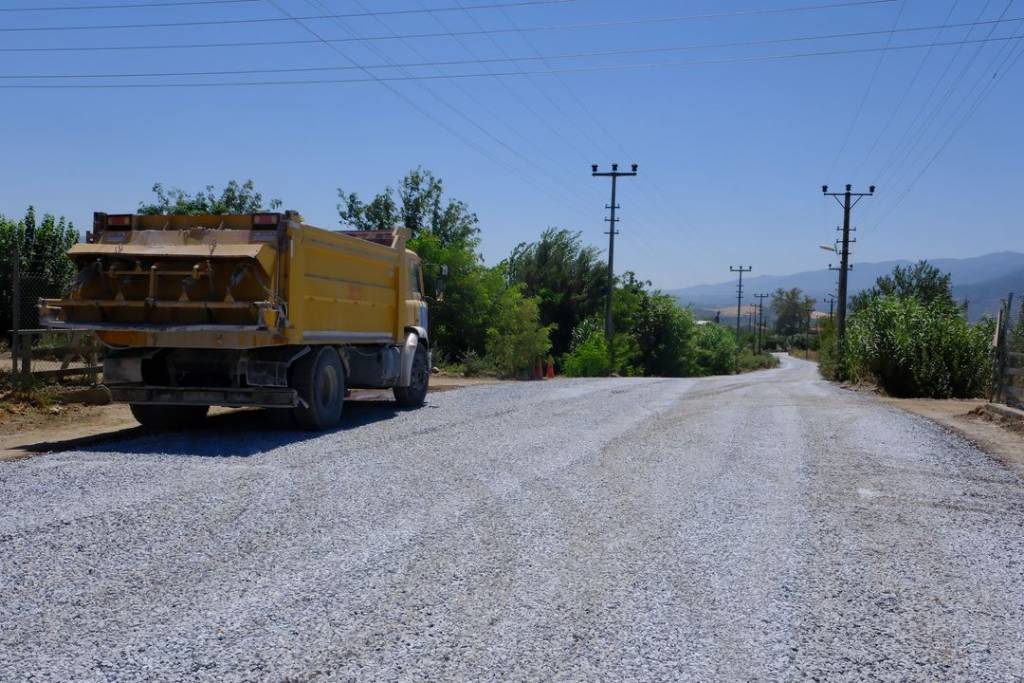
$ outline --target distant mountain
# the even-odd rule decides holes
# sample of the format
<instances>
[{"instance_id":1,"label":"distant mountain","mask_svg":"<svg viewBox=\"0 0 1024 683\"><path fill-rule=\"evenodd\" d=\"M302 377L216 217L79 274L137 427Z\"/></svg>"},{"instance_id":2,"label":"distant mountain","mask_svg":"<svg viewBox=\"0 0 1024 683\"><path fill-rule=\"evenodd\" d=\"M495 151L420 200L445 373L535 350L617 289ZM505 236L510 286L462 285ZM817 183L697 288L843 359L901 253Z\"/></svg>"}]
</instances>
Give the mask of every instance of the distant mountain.
<instances>
[{"instance_id":1,"label":"distant mountain","mask_svg":"<svg viewBox=\"0 0 1024 683\"><path fill-rule=\"evenodd\" d=\"M995 315L1000 305L1001 300L1005 299L1010 292L1014 293L1014 309L1018 311L1021 301L1024 296L1024 268L1005 275L980 282L962 285L954 285L953 289L955 297L959 300L968 302L968 315L970 320L975 321L984 315Z\"/></svg>"},{"instance_id":2,"label":"distant mountain","mask_svg":"<svg viewBox=\"0 0 1024 683\"><path fill-rule=\"evenodd\" d=\"M1011 290L1018 296L1024 296L1024 254L1015 252L1001 252L975 257L957 259L949 258L928 260L943 272L951 273L955 298L969 300L969 316L973 321L985 314L994 314L1002 298ZM818 310L828 310L825 294L836 290L836 272L824 269L782 276L766 275L744 277L745 302L752 302L754 293L769 293L779 288L799 288L818 301ZM716 309L736 304L736 281L734 280L667 291L683 304L693 306L695 310ZM890 273L896 265L912 265L912 260L899 260L873 263L855 263L849 278L849 297L874 285L877 278Z\"/></svg>"}]
</instances>

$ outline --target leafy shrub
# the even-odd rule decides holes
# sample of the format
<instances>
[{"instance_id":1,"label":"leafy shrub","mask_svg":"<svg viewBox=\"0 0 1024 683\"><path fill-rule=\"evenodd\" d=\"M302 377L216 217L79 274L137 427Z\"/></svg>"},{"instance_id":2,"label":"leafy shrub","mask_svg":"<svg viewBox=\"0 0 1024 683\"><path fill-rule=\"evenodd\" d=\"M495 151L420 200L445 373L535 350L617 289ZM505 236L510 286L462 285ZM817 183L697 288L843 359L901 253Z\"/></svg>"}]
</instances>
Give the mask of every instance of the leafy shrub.
<instances>
[{"instance_id":1,"label":"leafy shrub","mask_svg":"<svg viewBox=\"0 0 1024 683\"><path fill-rule=\"evenodd\" d=\"M738 366L741 372L773 368L778 367L779 363L778 359L772 354L765 352L755 354L750 348L741 350L737 359Z\"/></svg>"},{"instance_id":2,"label":"leafy shrub","mask_svg":"<svg viewBox=\"0 0 1024 683\"><path fill-rule=\"evenodd\" d=\"M844 380L848 375L840 361L837 346L835 324L833 320L821 320L819 331L819 372L824 378L835 381Z\"/></svg>"},{"instance_id":3,"label":"leafy shrub","mask_svg":"<svg viewBox=\"0 0 1024 683\"><path fill-rule=\"evenodd\" d=\"M991 377L992 361L989 347L993 329L991 319L971 326L952 308L941 302L923 303L916 299L893 296L879 296L866 301L850 320L846 343L847 361L851 378L855 380L874 380L889 394L902 397L959 398L977 397L983 394Z\"/></svg>"},{"instance_id":4,"label":"leafy shrub","mask_svg":"<svg viewBox=\"0 0 1024 683\"><path fill-rule=\"evenodd\" d=\"M586 330L588 336L581 338L574 330L573 335L573 349L563 357L563 374L572 377L584 377L607 376L610 371L610 358L606 342L602 332L590 325L590 329Z\"/></svg>"},{"instance_id":5,"label":"leafy shrub","mask_svg":"<svg viewBox=\"0 0 1024 683\"><path fill-rule=\"evenodd\" d=\"M791 350L800 350L802 351L815 348L816 343L811 336L805 333L796 333L786 338L786 347Z\"/></svg>"},{"instance_id":6,"label":"leafy shrub","mask_svg":"<svg viewBox=\"0 0 1024 683\"><path fill-rule=\"evenodd\" d=\"M551 347L549 335L552 327L540 325L537 299L523 296L521 285L514 285L504 291L497 303L493 326L488 329L486 346L487 356L500 376L512 378L526 376L537 360L545 355Z\"/></svg>"},{"instance_id":7,"label":"leafy shrub","mask_svg":"<svg viewBox=\"0 0 1024 683\"><path fill-rule=\"evenodd\" d=\"M730 374L735 370L737 349L735 337L733 331L721 325L711 323L697 326L693 337L694 363L693 374L701 376L720 374Z\"/></svg>"},{"instance_id":8,"label":"leafy shrub","mask_svg":"<svg viewBox=\"0 0 1024 683\"><path fill-rule=\"evenodd\" d=\"M495 367L489 358L479 356L475 351L471 350L465 353L461 365L461 373L466 377L474 377L491 375L495 374Z\"/></svg>"}]
</instances>

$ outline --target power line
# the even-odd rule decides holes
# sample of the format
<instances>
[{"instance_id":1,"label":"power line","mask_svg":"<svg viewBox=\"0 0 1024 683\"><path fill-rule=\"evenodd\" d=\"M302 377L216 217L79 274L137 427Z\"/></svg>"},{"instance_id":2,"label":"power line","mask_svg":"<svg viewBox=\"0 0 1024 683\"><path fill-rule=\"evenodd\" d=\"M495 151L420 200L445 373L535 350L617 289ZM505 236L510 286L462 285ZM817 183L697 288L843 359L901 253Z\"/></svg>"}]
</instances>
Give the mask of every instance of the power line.
<instances>
[{"instance_id":1,"label":"power line","mask_svg":"<svg viewBox=\"0 0 1024 683\"><path fill-rule=\"evenodd\" d=\"M900 5L891 29L886 40L885 45L879 56L854 115L844 137L841 145L825 177L831 176L836 166L844 153L863 112L864 107L871 92L891 43L906 5L906 1L904 0Z\"/></svg>"},{"instance_id":2,"label":"power line","mask_svg":"<svg viewBox=\"0 0 1024 683\"><path fill-rule=\"evenodd\" d=\"M62 26L46 27L1 27L0 31L7 32L71 31L88 30L104 30L181 27L188 26L203 26L271 23L279 23L292 21L286 18L273 17L269 18L229 19L152 23ZM461 7L450 6L435 8L429 11L436 12L506 8L545 5L553 5L573 3L579 0L519 0L514 2L477 4ZM295 17L294 20L311 20L418 14L423 14L429 10L422 9L396 9L357 13L331 14Z\"/></svg>"},{"instance_id":3,"label":"power line","mask_svg":"<svg viewBox=\"0 0 1024 683\"><path fill-rule=\"evenodd\" d=\"M532 146L538 154L556 166L561 165L552 156L546 146L538 143L534 136L526 134L501 117L500 113L488 106L486 109L490 118L502 121L502 123L525 143ZM546 117L542 116L529 102L527 98L518 97L507 82L506 78L498 77L497 82L505 92L559 139L565 141L565 136L561 135L551 124ZM481 59L461 38L452 36L462 51L469 55L473 59L461 61L475 62L479 64L485 64L504 61L502 60ZM431 13L430 17L443 29L451 33L448 25L438 16ZM402 43L417 56L425 59L419 50L404 41ZM461 82L455 81L455 86L469 98L477 99L463 88ZM473 13L466 11L466 15L475 25L480 26ZM563 182L550 174L546 174L557 182ZM424 7L422 0L416 0L418 6ZM491 37L492 42L500 49L495 40ZM575 189L570 187L571 193ZM484 101L478 104L485 105ZM461 2L456 1L461 7Z\"/></svg>"},{"instance_id":4,"label":"power line","mask_svg":"<svg viewBox=\"0 0 1024 683\"><path fill-rule=\"evenodd\" d=\"M955 80L944 96L940 98L938 105L930 114L926 114L933 99L939 90L963 49L961 44L957 48L930 90L928 95L912 121L886 158L875 177L879 180L890 181L883 175L891 171L895 172L891 166L898 161L900 153L906 144L906 159L911 154L913 150L923 138L926 131L930 126L938 112L951 95L960 79ZM992 0L986 0L985 4L974 19L979 22ZM922 116L926 116L924 124L919 127L918 123ZM904 163L899 161L896 167Z\"/></svg>"},{"instance_id":5,"label":"power line","mask_svg":"<svg viewBox=\"0 0 1024 683\"><path fill-rule=\"evenodd\" d=\"M182 83L107 84L24 84L0 85L0 89L66 89L113 88L117 89L136 88L239 87L250 86L305 85L376 82L421 81L459 79L475 79L493 77L539 75L561 73L579 73L613 71L624 71L691 66L739 64L796 59L859 54L879 52L887 48L851 48L847 49L746 57L604 65L593 65L552 70L514 70L495 72L427 75L385 76L372 76L368 78L259 81L234 81ZM1013 36L936 43L935 47L941 47L1018 40ZM929 48L931 44L913 44L887 47L889 51ZM370 73L370 67L359 65L359 69Z\"/></svg>"},{"instance_id":6,"label":"power line","mask_svg":"<svg viewBox=\"0 0 1024 683\"><path fill-rule=\"evenodd\" d=\"M916 185L932 166L968 121L976 112L1006 74L1015 67L1016 63L1024 53L1024 46L1013 56L1012 50L1008 52L989 82L984 87L975 101L924 166L915 176L907 188L896 200L889 210L874 224L875 229L897 210ZM1021 42L1024 36L1018 35L1016 39Z\"/></svg>"},{"instance_id":7,"label":"power line","mask_svg":"<svg viewBox=\"0 0 1024 683\"><path fill-rule=\"evenodd\" d=\"M331 66L212 70L202 71L152 72L37 74L0 74L0 79L50 79L168 77L313 72L375 69L481 65L485 64L547 61L687 51L736 47L746 47L889 34L890 30L867 31L721 43L595 51L541 55L509 56L471 59L378 64L358 64L346 66ZM988 21L902 29L899 31L910 32L948 28L969 27L988 24L1024 21L1024 16L1010 19L1000 19ZM537 72L524 72L525 75L535 76ZM934 42L927 47L932 48L938 43ZM546 73L559 73L550 69Z\"/></svg>"},{"instance_id":8,"label":"power line","mask_svg":"<svg viewBox=\"0 0 1024 683\"><path fill-rule=\"evenodd\" d=\"M869 161L883 138L895 120L897 115L901 110L909 95L916 85L921 74L933 51L934 45L940 38L945 29L953 27L949 22L960 0L953 0L943 22L943 26L939 26L932 44L920 61L907 87L903 88L899 102L890 112L889 116L871 145L863 159L852 175L856 177L865 164ZM976 24L968 24L973 28Z\"/></svg>"},{"instance_id":9,"label":"power line","mask_svg":"<svg viewBox=\"0 0 1024 683\"><path fill-rule=\"evenodd\" d=\"M128 4L105 4L70 6L47 6L0 8L0 12L67 11L139 9L166 7L236 4L261 2L263 0L168 0L164 1L158 1Z\"/></svg>"},{"instance_id":10,"label":"power line","mask_svg":"<svg viewBox=\"0 0 1024 683\"><path fill-rule=\"evenodd\" d=\"M0 52L116 51L123 50L187 49L273 46L328 43L367 42L413 39L440 38L459 36L492 35L514 33L548 32L682 22L741 16L747 16L845 8L891 2L897 0L856 0L838 3L694 15L686 15L616 20L593 22L493 29L466 30L455 32L432 32L409 34L394 34L390 36L373 36L315 40L270 40L235 42L184 43L117 46L76 46L0 48ZM343 15L329 15L313 18L330 18Z\"/></svg>"},{"instance_id":11,"label":"power line","mask_svg":"<svg viewBox=\"0 0 1024 683\"><path fill-rule=\"evenodd\" d=\"M503 160L447 122L434 114L387 81L364 69L364 73L370 76L372 80L380 84L411 106L426 118L436 124L485 158L549 196L554 196L546 185L535 181L527 174L519 173L515 167ZM510 147L457 108L444 101L434 90L424 88L428 94L479 130L491 139L509 149ZM320 40L330 49L350 63L355 64L353 60L336 46L322 39L321 35L301 20L295 20L295 23ZM292 16L274 0L265 0L272 6L287 17ZM335 18L333 23L351 33L353 32ZM311 2L307 0L308 5L315 7ZM380 55L375 48L371 48ZM562 199L556 196L556 200Z\"/></svg>"},{"instance_id":12,"label":"power line","mask_svg":"<svg viewBox=\"0 0 1024 683\"><path fill-rule=\"evenodd\" d=\"M979 45L954 80L936 107L923 126L921 134L909 148L905 157L893 168L888 180L889 184L895 184L895 178L899 177L905 164L912 165L911 159L918 153L918 143L923 143L933 123L938 122L940 114L946 107L953 94L967 76L976 61L984 49L984 45ZM988 69L983 71L978 82L971 86L951 111L947 122L938 124L935 130L935 134L931 141L935 143L941 138L943 130L949 125L954 125L957 114L965 103L970 99L975 89L987 73L991 73L1002 50L1009 47L1012 52L1014 46L1012 42L1008 42L997 51ZM1009 0L1001 15L1006 14L1015 0ZM997 27L992 26L986 38L991 37ZM921 149L922 152L929 145L925 144Z\"/></svg>"},{"instance_id":13,"label":"power line","mask_svg":"<svg viewBox=\"0 0 1024 683\"><path fill-rule=\"evenodd\" d=\"M581 217L587 214L583 204L575 197L576 188L568 186L565 180L540 167L520 149L504 140L477 120L467 114L464 107L455 106L442 97L436 89L424 89L435 100L480 133L518 159L528 168L536 168L555 185L561 185L567 192L563 198L556 198L567 205L572 205ZM480 102L472 93L465 89L461 81L453 80L452 84L471 101L476 101L485 111L489 120L499 120L526 145L532 145L532 139L510 124L503 120L502 116L485 102ZM306 4L314 8L327 9L320 0L306 0ZM390 57L378 49L371 46L371 50L386 61L394 64ZM410 49L416 56L425 59L421 52L403 41L403 45ZM381 17L374 18L383 28L391 30ZM341 21L333 20L336 25L353 33ZM546 150L542 149L538 152L553 162ZM366 8L360 0L356 0L357 6L362 9ZM400 68L402 73L409 73ZM444 75L438 68L438 73Z\"/></svg>"},{"instance_id":14,"label":"power line","mask_svg":"<svg viewBox=\"0 0 1024 683\"><path fill-rule=\"evenodd\" d=\"M883 168L882 173L888 186L896 186L898 177L901 184L905 169L908 173L915 164L912 160L930 146L925 141L932 124L938 121L940 115L984 49L982 44L969 58L955 78L908 147L905 156L891 168ZM947 121L938 125L931 143L938 143L947 127L951 125L959 129L955 122L959 111L970 98L979 83L975 83L964 95L959 104L952 110ZM1009 37L1003 48L999 50L987 69L982 72L982 78L994 68L1003 49L1008 48L1012 53L1014 37ZM904 193L894 194L897 207L901 203L904 195L912 189L913 184L917 182L916 177ZM1009 0L999 17L1003 18L1012 5L1014 0ZM992 25L986 37L990 38L997 27ZM883 219L893 212L895 206L884 214ZM944 142L941 149L946 148Z\"/></svg>"}]
</instances>

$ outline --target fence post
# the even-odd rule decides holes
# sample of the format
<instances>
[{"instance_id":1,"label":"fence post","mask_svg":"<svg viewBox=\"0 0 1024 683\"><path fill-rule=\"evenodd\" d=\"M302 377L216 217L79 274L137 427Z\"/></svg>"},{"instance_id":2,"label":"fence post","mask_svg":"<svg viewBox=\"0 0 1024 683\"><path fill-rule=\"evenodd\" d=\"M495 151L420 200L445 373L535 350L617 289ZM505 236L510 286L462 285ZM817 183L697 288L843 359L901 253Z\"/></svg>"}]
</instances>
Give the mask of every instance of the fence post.
<instances>
[{"instance_id":1,"label":"fence post","mask_svg":"<svg viewBox=\"0 0 1024 683\"><path fill-rule=\"evenodd\" d=\"M12 376L16 377L18 373L19 345L20 313L20 257L18 241L16 232L12 250L12 312L11 337Z\"/></svg>"},{"instance_id":2,"label":"fence post","mask_svg":"<svg viewBox=\"0 0 1024 683\"><path fill-rule=\"evenodd\" d=\"M996 401L1006 403L1005 389L1006 377L1006 369L1008 358L1008 346L1009 324L1012 313L1013 293L1008 294L1005 306L1005 314L1001 316L1000 327L998 332L997 365L997 377Z\"/></svg>"}]
</instances>

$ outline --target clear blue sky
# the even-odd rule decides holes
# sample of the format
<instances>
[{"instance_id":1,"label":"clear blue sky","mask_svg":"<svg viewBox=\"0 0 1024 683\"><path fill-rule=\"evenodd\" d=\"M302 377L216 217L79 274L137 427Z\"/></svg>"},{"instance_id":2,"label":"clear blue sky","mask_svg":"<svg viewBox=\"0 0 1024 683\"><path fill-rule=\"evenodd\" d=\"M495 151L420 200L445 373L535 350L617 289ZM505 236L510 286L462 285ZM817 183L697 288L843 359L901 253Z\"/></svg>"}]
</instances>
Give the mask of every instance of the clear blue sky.
<instances>
[{"instance_id":1,"label":"clear blue sky","mask_svg":"<svg viewBox=\"0 0 1024 683\"><path fill-rule=\"evenodd\" d=\"M28 204L70 217L84 230L94 210L133 211L155 181L192 190L232 178L256 180L258 188L322 227L336 226L336 187L371 195L419 164L432 170L480 215L485 258L495 264L519 241L534 240L545 226L569 226L603 249L608 182L590 177L589 163L640 163L640 176L620 183L621 234L616 246L616 271L633 270L664 289L729 278L729 264L753 265L758 275L824 268L830 256L816 247L832 240L840 208L820 195L820 184L879 184L879 194L858 206L854 223L861 227L854 260L956 256L1024 249L1020 197L1024 87L1024 40L772 60L760 57L1021 36L1024 21L890 34L891 29L1024 17L1023 0L902 0L820 10L524 32L506 30L832 4L845 0L575 0L558 4L307 20L308 28L326 39L499 29L502 33L379 41L184 49L54 52L0 51L0 85L367 79L361 70L138 78L19 80L12 75L141 73L402 64L545 55L550 60L373 69L380 78L519 71L545 73L457 79L378 82L151 89L0 89L0 124L5 162L0 167L0 213L19 216ZM0 49L315 40L310 31L290 21L150 28L0 32ZM272 2L263 0L111 10L0 12L0 28L73 26L282 18ZM295 16L468 6L511 0L274 0ZM595 56L595 52L759 41L852 32L879 32L875 35L762 45ZM0 0L1 8L137 4L153 0ZM911 185L953 130L959 130L915 185ZM659 64L651 68L578 70L630 64ZM975 109L978 94L995 85Z\"/></svg>"}]
</instances>

